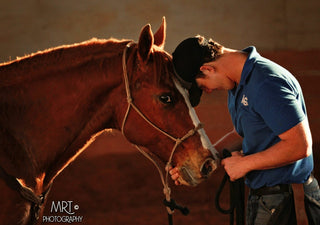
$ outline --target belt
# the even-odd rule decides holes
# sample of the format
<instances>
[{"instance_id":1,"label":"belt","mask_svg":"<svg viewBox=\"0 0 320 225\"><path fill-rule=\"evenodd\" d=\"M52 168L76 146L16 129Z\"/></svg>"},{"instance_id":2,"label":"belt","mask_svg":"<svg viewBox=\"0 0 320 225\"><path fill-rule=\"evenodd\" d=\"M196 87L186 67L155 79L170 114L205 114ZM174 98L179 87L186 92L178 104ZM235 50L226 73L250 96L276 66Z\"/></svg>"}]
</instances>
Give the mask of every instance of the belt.
<instances>
[{"instance_id":1,"label":"belt","mask_svg":"<svg viewBox=\"0 0 320 225\"><path fill-rule=\"evenodd\" d=\"M250 194L253 195L261 196L262 195L267 195L278 194L287 192L291 192L292 190L292 188L290 184L280 184L275 186L267 187L266 186L256 189L250 189Z\"/></svg>"}]
</instances>

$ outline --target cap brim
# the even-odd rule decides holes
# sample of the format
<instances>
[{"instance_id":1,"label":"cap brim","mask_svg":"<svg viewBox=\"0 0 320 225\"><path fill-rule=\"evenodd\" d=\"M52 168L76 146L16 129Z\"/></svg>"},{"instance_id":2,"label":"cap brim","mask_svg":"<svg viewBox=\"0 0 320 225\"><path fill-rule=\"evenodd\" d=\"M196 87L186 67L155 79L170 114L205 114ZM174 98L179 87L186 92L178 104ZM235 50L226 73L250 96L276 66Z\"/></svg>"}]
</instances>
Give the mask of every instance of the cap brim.
<instances>
[{"instance_id":1,"label":"cap brim","mask_svg":"<svg viewBox=\"0 0 320 225\"><path fill-rule=\"evenodd\" d=\"M188 90L189 94L189 96L190 102L192 107L196 107L200 102L201 94L202 96L202 91L198 86L196 83L192 83L192 85L190 89Z\"/></svg>"}]
</instances>

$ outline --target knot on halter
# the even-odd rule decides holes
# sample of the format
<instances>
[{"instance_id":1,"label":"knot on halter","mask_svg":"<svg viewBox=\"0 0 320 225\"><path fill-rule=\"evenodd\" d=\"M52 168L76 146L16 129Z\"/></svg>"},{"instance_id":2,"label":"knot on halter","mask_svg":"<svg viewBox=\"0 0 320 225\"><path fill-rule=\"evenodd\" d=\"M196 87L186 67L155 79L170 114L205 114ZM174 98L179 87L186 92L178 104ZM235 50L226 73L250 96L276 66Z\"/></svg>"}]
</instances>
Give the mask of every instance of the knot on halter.
<instances>
[{"instance_id":1,"label":"knot on halter","mask_svg":"<svg viewBox=\"0 0 320 225\"><path fill-rule=\"evenodd\" d=\"M165 196L169 196L171 195L171 189L167 186L163 188L163 192ZM170 198L171 197L169 197L169 198Z\"/></svg>"},{"instance_id":2,"label":"knot on halter","mask_svg":"<svg viewBox=\"0 0 320 225\"><path fill-rule=\"evenodd\" d=\"M132 96L127 96L127 102L130 104L132 104L133 100L131 97Z\"/></svg>"},{"instance_id":3,"label":"knot on halter","mask_svg":"<svg viewBox=\"0 0 320 225\"><path fill-rule=\"evenodd\" d=\"M197 126L190 130L188 132L183 138L179 139L178 138L176 142L178 146L178 144L179 144L186 139L194 135L198 130L203 128L203 124L201 123L200 122Z\"/></svg>"},{"instance_id":4,"label":"knot on halter","mask_svg":"<svg viewBox=\"0 0 320 225\"><path fill-rule=\"evenodd\" d=\"M176 141L176 145L177 145L181 144L183 140L179 138L177 138Z\"/></svg>"},{"instance_id":5,"label":"knot on halter","mask_svg":"<svg viewBox=\"0 0 320 225\"><path fill-rule=\"evenodd\" d=\"M205 126L201 123L199 123L195 128L194 130L196 131L203 128Z\"/></svg>"}]
</instances>

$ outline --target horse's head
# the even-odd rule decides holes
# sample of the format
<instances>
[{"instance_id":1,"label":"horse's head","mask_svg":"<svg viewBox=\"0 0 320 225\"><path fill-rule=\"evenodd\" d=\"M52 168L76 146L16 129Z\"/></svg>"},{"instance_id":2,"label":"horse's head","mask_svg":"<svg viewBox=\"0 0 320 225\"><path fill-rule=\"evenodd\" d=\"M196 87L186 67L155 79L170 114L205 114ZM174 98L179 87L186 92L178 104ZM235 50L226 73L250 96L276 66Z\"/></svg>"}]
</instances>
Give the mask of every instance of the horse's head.
<instances>
[{"instance_id":1,"label":"horse's head","mask_svg":"<svg viewBox=\"0 0 320 225\"><path fill-rule=\"evenodd\" d=\"M132 44L125 52L124 57L124 69L125 77L128 76L129 84L127 89L128 95L132 97L132 104L126 112L121 115L125 115L123 121L123 132L129 141L135 144L146 147L150 151L157 156L164 162L171 161L172 166L179 168L181 176L180 183L187 185L196 185L209 176L217 167L219 163L218 155L209 140L200 124L196 114L189 101L187 92L175 79L171 56L163 50L165 40L166 24L164 18L162 24L157 32L153 35L150 25L146 25L141 32L138 44Z\"/></svg>"}]
</instances>

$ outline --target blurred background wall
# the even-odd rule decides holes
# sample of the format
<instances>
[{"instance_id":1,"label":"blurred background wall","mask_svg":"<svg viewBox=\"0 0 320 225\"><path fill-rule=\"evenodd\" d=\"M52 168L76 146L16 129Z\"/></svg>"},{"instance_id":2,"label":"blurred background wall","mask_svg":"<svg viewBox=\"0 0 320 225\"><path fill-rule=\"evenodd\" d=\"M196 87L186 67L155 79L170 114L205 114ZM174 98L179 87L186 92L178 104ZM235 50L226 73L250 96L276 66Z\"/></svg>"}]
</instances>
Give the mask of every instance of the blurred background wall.
<instances>
[{"instance_id":1,"label":"blurred background wall","mask_svg":"<svg viewBox=\"0 0 320 225\"><path fill-rule=\"evenodd\" d=\"M83 41L93 37L102 38L116 37L120 39L125 38L137 40L141 29L145 24L151 23L154 33L160 25L162 16L166 16L167 22L167 43L165 48L168 52L172 52L177 44L187 37L199 34L210 37L227 46L240 49L253 44L261 51L268 50L281 50L286 49L303 50L320 49L320 0L314 0L231 0L126 0L11 0L0 0L0 63L5 61L51 47Z\"/></svg>"}]
</instances>

